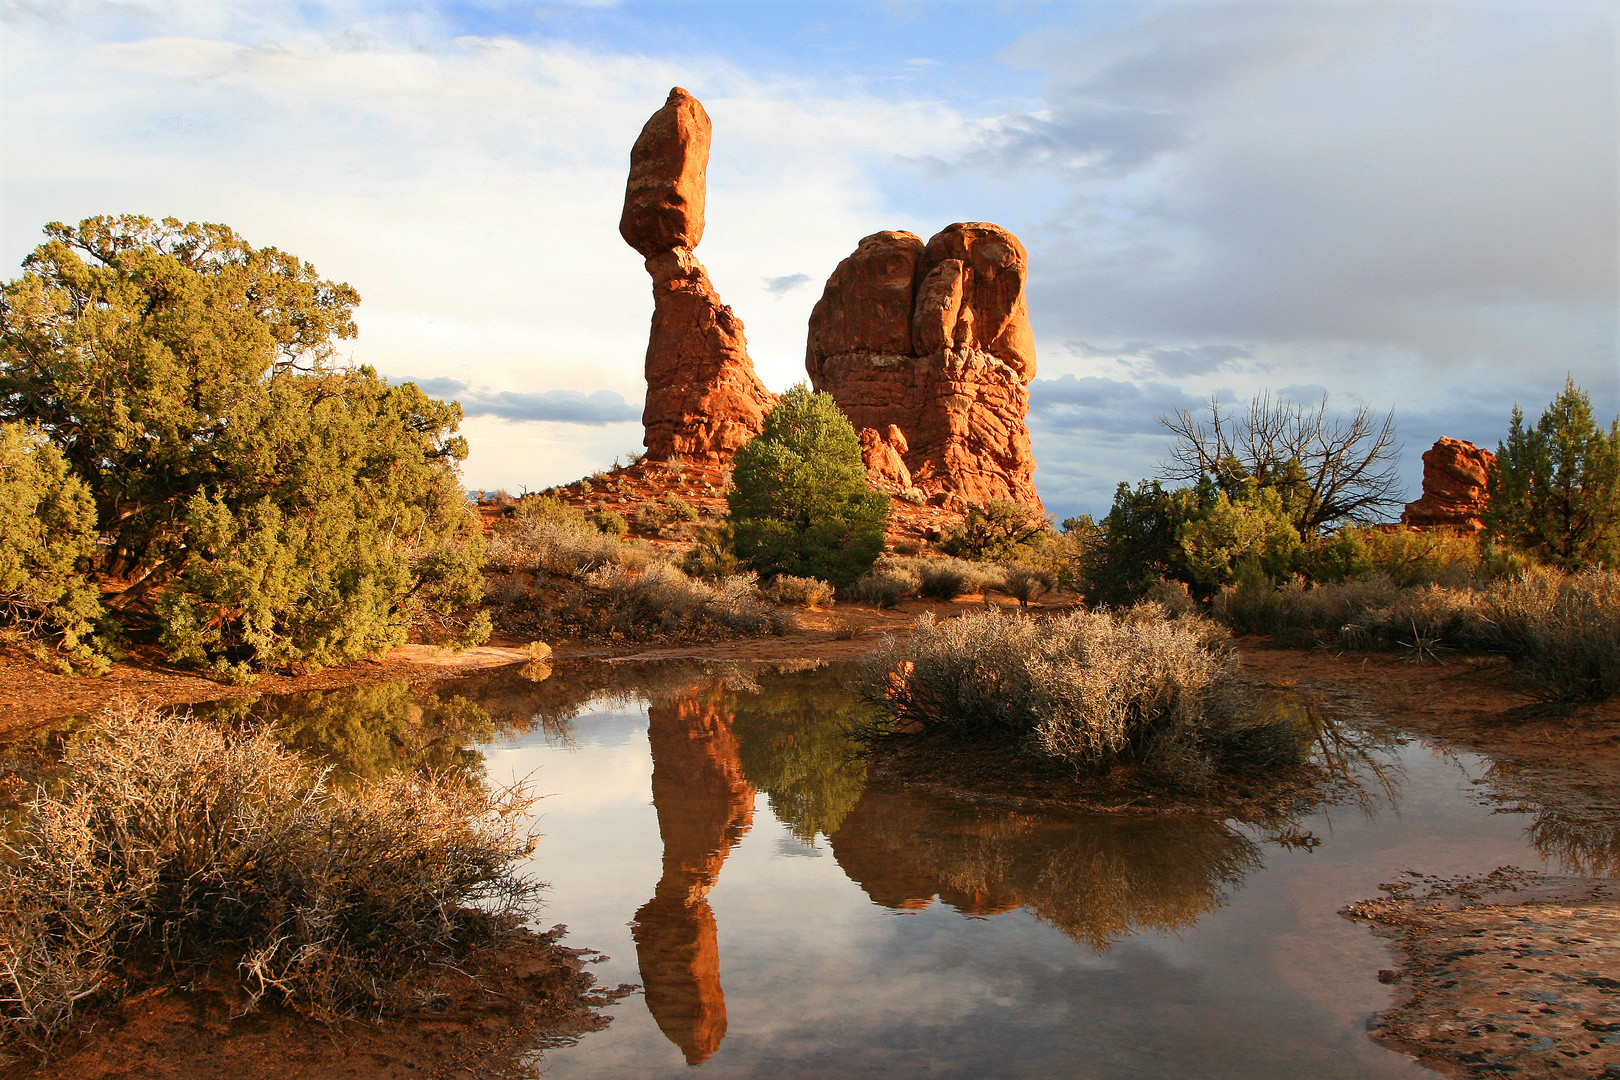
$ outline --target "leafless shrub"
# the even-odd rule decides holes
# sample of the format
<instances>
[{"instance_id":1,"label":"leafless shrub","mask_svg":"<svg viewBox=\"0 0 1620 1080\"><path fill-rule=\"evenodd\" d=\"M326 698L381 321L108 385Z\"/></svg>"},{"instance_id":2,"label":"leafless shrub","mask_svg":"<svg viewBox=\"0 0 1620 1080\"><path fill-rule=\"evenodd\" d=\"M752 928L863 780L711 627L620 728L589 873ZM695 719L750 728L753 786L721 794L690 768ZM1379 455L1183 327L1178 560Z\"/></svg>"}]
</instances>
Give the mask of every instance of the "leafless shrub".
<instances>
[{"instance_id":1,"label":"leafless shrub","mask_svg":"<svg viewBox=\"0 0 1620 1080\"><path fill-rule=\"evenodd\" d=\"M784 634L795 627L796 619L767 601L757 589L755 573L726 575L711 582L694 580L672 565L658 562L637 575L613 566L586 579L601 593L589 600L593 608L587 615L598 629L629 639L658 636L697 640L737 635Z\"/></svg>"},{"instance_id":2,"label":"leafless shrub","mask_svg":"<svg viewBox=\"0 0 1620 1080\"><path fill-rule=\"evenodd\" d=\"M763 591L764 595L773 602L786 605L796 605L811 608L832 606L836 591L830 583L811 577L800 577L784 574L776 576Z\"/></svg>"},{"instance_id":3,"label":"leafless shrub","mask_svg":"<svg viewBox=\"0 0 1620 1080\"><path fill-rule=\"evenodd\" d=\"M490 790L442 778L402 775L338 790L266 732L236 735L198 721L146 714L112 717L75 749L61 783L36 788L4 844L0 873L0 1040L45 1045L70 1022L79 1003L101 991L112 969L138 955L156 955L171 969L234 958L251 1003L269 995L317 1018L411 1007L431 990L430 970L518 922L533 909L538 885L513 873L512 864L532 853L535 840L522 813L533 801L519 789Z\"/></svg>"},{"instance_id":4,"label":"leafless shrub","mask_svg":"<svg viewBox=\"0 0 1620 1080\"><path fill-rule=\"evenodd\" d=\"M1571 574L1548 568L1495 584L1485 592L1484 606L1488 623L1501 648L1511 655L1533 694L1546 700L1562 702L1606 700L1620 694L1620 573L1591 568Z\"/></svg>"},{"instance_id":5,"label":"leafless shrub","mask_svg":"<svg viewBox=\"0 0 1620 1080\"><path fill-rule=\"evenodd\" d=\"M893 645L867 662L860 683L863 695L893 718L894 732L937 734L968 742L1018 743L1036 754L1065 761L1079 770L1100 770L1130 760L1160 771L1173 783L1204 784L1215 772L1256 770L1303 760L1304 742L1289 722L1258 716L1236 684L1236 662L1223 642L1224 632L1202 619L1168 619L1156 604L1121 612L1078 612L1056 619L1035 619L984 612L939 622L927 615L918 621L908 643Z\"/></svg>"}]
</instances>

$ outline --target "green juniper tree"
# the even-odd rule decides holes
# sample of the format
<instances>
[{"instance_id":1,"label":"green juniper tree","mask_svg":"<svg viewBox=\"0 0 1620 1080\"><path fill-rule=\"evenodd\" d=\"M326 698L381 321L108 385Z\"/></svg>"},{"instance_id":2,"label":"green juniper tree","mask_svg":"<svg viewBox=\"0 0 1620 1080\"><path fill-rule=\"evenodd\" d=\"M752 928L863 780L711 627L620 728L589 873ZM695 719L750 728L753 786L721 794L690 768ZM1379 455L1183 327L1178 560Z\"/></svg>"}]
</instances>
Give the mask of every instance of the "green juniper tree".
<instances>
[{"instance_id":1,"label":"green juniper tree","mask_svg":"<svg viewBox=\"0 0 1620 1080\"><path fill-rule=\"evenodd\" d=\"M890 504L889 496L870 487L855 430L830 396L798 385L784 394L765 420L762 432L737 452L734 460L733 489L728 495L734 553L766 577L781 574L816 577L840 586L849 584L871 567L883 547Z\"/></svg>"},{"instance_id":2,"label":"green juniper tree","mask_svg":"<svg viewBox=\"0 0 1620 1080\"><path fill-rule=\"evenodd\" d=\"M49 636L60 637L65 662L94 670L104 669L107 661L91 648L96 620L103 614L97 588L84 571L96 551L96 509L87 487L72 474L63 455L38 432L16 423L0 423L0 632L37 640Z\"/></svg>"},{"instance_id":3,"label":"green juniper tree","mask_svg":"<svg viewBox=\"0 0 1620 1080\"><path fill-rule=\"evenodd\" d=\"M99 542L92 569L110 588L109 608L153 610L168 654L238 676L269 665L342 663L402 642L411 626L467 642L487 634L487 619L459 625L451 614L481 596L482 533L466 505L455 469L467 446L455 433L460 407L427 398L415 385L390 386L370 369L334 367L335 341L355 336L353 288L320 278L310 264L272 248L254 248L225 226L123 216L46 226L47 241L24 260L24 274L0 293L0 419L29 423L57 448L93 498Z\"/></svg>"},{"instance_id":4,"label":"green juniper tree","mask_svg":"<svg viewBox=\"0 0 1620 1080\"><path fill-rule=\"evenodd\" d=\"M1594 564L1614 566L1620 554L1620 417L1606 432L1594 422L1590 398L1568 378L1565 387L1532 427L1525 427L1523 411L1515 405L1508 439L1498 446L1496 461L1488 476L1488 503L1483 519L1487 535L1555 564L1570 568Z\"/></svg>"}]
</instances>

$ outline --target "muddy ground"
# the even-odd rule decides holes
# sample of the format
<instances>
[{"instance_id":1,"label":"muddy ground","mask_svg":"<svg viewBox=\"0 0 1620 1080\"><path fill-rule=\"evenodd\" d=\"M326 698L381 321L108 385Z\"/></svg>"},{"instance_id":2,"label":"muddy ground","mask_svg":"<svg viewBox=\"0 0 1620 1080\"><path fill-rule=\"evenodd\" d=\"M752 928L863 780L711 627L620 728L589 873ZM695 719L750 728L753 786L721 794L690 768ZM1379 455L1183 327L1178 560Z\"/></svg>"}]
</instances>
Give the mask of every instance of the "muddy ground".
<instances>
[{"instance_id":1,"label":"muddy ground","mask_svg":"<svg viewBox=\"0 0 1620 1080\"><path fill-rule=\"evenodd\" d=\"M1480 867L1481 877L1462 882L1411 878L1345 910L1388 936L1398 964L1385 977L1408 992L1401 1004L1374 1019L1371 1034L1454 1076L1591 1077L1620 1080L1620 886L1605 878L1551 878ZM452 1015L325 1028L284 1012L232 1018L228 992L206 985L130 997L63 1048L70 1054L47 1066L14 1064L0 1077L227 1077L244 1080L278 1077L467 1075L468 1055L545 1045L590 1029L597 991L571 977L570 954L548 945L546 956L513 957L508 966L553 1005L547 1019L464 994ZM1311 692L1354 714L1497 759L1499 792L1620 826L1620 702L1569 709L1548 707L1523 692L1503 659L1454 655L1419 665L1400 655L1275 648L1263 637L1238 640L1245 673L1257 683ZM268 675L251 687L230 686L138 654L96 680L45 672L21 654L0 650L0 742L22 739L52 719L124 704L166 704L399 680L435 679L529 658L510 640L458 655L412 645L381 658L307 676ZM855 605L801 613L799 629L783 636L694 646L614 647L554 641L556 658L851 660L880 645L885 634L903 635L924 610L944 616L984 604L976 595L949 602L910 600L887 612Z\"/></svg>"}]
</instances>

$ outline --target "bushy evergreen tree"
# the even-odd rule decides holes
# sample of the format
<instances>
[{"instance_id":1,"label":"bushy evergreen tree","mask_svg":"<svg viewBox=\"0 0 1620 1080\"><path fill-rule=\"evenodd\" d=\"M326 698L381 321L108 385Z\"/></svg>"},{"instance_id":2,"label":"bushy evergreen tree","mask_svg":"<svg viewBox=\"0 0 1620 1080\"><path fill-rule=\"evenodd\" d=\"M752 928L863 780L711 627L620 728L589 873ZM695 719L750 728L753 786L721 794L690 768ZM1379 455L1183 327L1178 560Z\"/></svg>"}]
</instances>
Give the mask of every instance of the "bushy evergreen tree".
<instances>
[{"instance_id":1,"label":"bushy evergreen tree","mask_svg":"<svg viewBox=\"0 0 1620 1080\"><path fill-rule=\"evenodd\" d=\"M0 631L34 639L59 635L67 661L96 671L106 663L91 647L96 621L102 612L98 591L85 572L94 555L97 537L95 505L86 486L72 474L63 455L38 432L16 423L0 423Z\"/></svg>"},{"instance_id":2,"label":"bushy evergreen tree","mask_svg":"<svg viewBox=\"0 0 1620 1080\"><path fill-rule=\"evenodd\" d=\"M1570 568L1594 564L1615 566L1620 554L1620 417L1605 432L1593 419L1590 398L1569 379L1564 389L1531 428L1525 426L1522 409L1514 407L1508 439L1498 445L1497 458L1488 478L1488 503L1483 519L1487 534L1548 562Z\"/></svg>"},{"instance_id":3,"label":"bushy evergreen tree","mask_svg":"<svg viewBox=\"0 0 1620 1080\"><path fill-rule=\"evenodd\" d=\"M33 424L58 449L94 500L99 538L94 572L118 587L108 604L116 610L148 605L158 614L169 655L242 676L257 666L341 663L401 642L412 625L465 642L487 635L487 620L457 625L450 613L481 595L482 534L461 493L455 464L466 456L458 406L429 399L413 385L389 386L370 369L342 370L331 365L336 340L355 336L353 288L319 278L312 265L272 248L254 248L224 226L125 216L46 226L47 240L24 261L24 276L7 284L0 300L0 418Z\"/></svg>"},{"instance_id":4,"label":"bushy evergreen tree","mask_svg":"<svg viewBox=\"0 0 1620 1080\"><path fill-rule=\"evenodd\" d=\"M762 432L736 453L732 489L728 497L735 555L765 576L787 574L820 578L840 586L849 584L870 568L883 547L890 504L889 496L870 487L855 430L829 395L812 392L801 383L785 393L765 420Z\"/></svg>"}]
</instances>

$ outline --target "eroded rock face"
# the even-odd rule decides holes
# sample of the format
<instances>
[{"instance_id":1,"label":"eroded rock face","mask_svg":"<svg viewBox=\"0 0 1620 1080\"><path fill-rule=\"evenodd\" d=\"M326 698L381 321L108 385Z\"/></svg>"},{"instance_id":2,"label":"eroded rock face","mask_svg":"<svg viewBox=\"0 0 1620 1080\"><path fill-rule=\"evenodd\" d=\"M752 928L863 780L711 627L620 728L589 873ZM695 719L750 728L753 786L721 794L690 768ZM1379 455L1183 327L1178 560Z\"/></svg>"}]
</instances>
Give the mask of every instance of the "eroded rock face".
<instances>
[{"instance_id":1,"label":"eroded rock face","mask_svg":"<svg viewBox=\"0 0 1620 1080\"><path fill-rule=\"evenodd\" d=\"M1421 499L1407 505L1401 519L1404 524L1420 527L1447 527L1466 532L1476 532L1482 528L1481 516L1486 505L1488 472L1495 460L1495 453L1466 441L1443 437L1421 456L1424 466Z\"/></svg>"},{"instance_id":2,"label":"eroded rock face","mask_svg":"<svg viewBox=\"0 0 1620 1080\"><path fill-rule=\"evenodd\" d=\"M705 174L710 144L711 124L699 101L677 86L661 109L650 118L633 147L620 233L644 257L653 285L655 305L645 365L648 390L643 420L649 459L664 462L677 454L695 464L726 463L737 449L761 430L763 418L776 401L754 373L741 320L721 301L693 252L704 230Z\"/></svg>"},{"instance_id":3,"label":"eroded rock face","mask_svg":"<svg viewBox=\"0 0 1620 1080\"><path fill-rule=\"evenodd\" d=\"M830 393L858 429L870 429L900 456L913 485L934 504L958 507L1002 497L1040 508L1033 481L1035 464L1025 421L1028 408L1027 384L1035 377L1035 356L1024 296L1028 254L1011 232L988 223L957 223L924 243L912 233L886 232L868 235L834 272L810 319L806 364L813 388ZM895 492L891 457L875 445L865 455L875 486Z\"/></svg>"}]
</instances>

